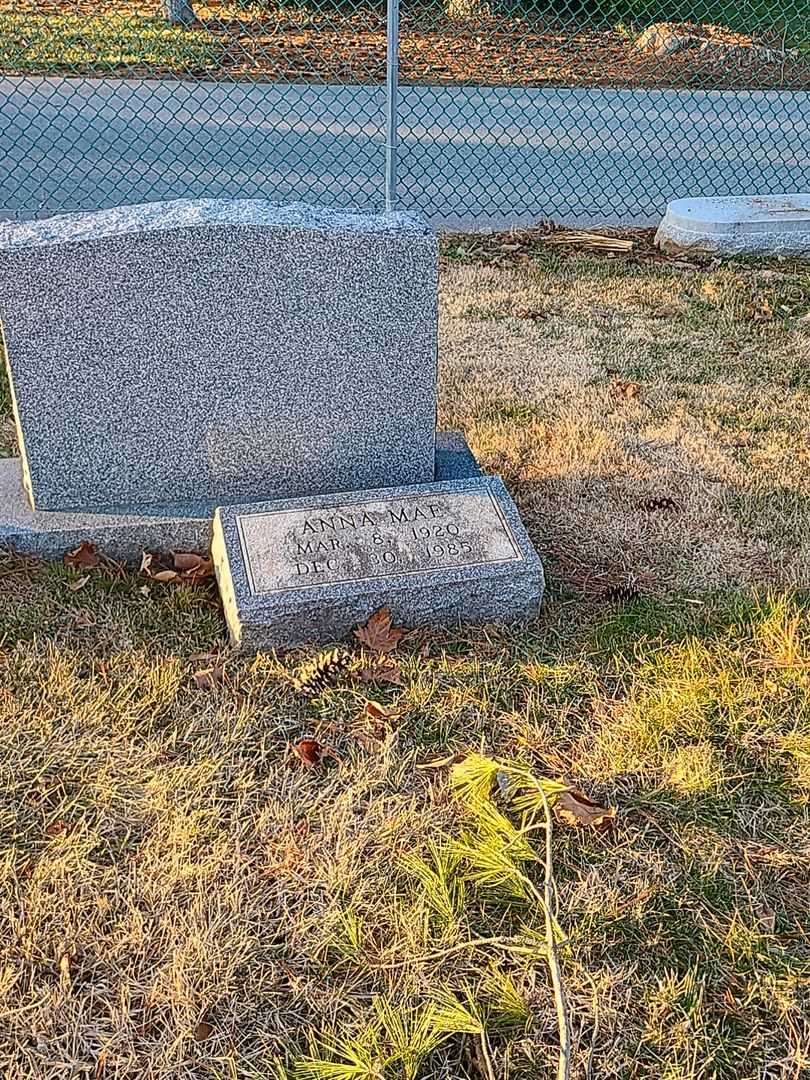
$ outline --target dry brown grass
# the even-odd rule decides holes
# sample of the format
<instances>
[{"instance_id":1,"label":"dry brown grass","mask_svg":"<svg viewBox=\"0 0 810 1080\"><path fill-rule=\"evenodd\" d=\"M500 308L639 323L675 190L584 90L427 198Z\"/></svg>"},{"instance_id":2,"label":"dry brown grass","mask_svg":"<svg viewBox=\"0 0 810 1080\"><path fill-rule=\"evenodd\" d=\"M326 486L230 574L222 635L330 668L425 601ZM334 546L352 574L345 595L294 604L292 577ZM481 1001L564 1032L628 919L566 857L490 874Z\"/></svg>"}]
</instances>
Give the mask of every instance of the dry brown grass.
<instances>
[{"instance_id":1,"label":"dry brown grass","mask_svg":"<svg viewBox=\"0 0 810 1080\"><path fill-rule=\"evenodd\" d=\"M79 571L0 557L0 1074L18 1080L484 1080L483 1029L497 1080L540 1080L554 1070L557 1034L539 911L502 881L486 884L456 852L463 832L483 863L494 856L469 804L453 796L445 769L420 769L423 761L477 749L530 766L537 775L566 776L620 813L609 833L555 828L554 850L576 1078L795 1080L810 1068L810 952L807 921L810 766L810 646L807 597L758 594L745 586L807 584L808 343L806 270L790 267L787 280L731 268L706 273L555 258L516 272L453 266L442 277L442 418L464 427L485 464L503 471L550 566L552 594L538 625L510 631L486 628L411 637L402 650L403 688L342 683L311 704L296 695L287 676L299 658L231 657L215 592L206 585L163 587L101 567L78 590ZM333 747L341 761L306 770L288 749L307 732ZM758 324L747 308L763 289L795 313ZM635 580L648 595L624 605L596 601L606 585ZM213 663L199 652L219 655L225 676L206 691L196 688L193 673ZM369 691L397 715L380 727L363 714ZM638 510L640 499L671 496L675 511ZM523 869L539 884L543 865L527 861ZM615 380L640 384L631 397Z\"/></svg>"},{"instance_id":2,"label":"dry brown grass","mask_svg":"<svg viewBox=\"0 0 810 1080\"><path fill-rule=\"evenodd\" d=\"M574 1076L583 1076L593 1048L592 1077L797 1077L808 1060L810 965L806 928L810 664L804 607L740 597L683 606L646 603L616 614L606 610L576 635L567 630L571 606L552 606L538 630L416 637L404 650L405 688L377 691L401 717L376 736L362 716L365 691L352 683L328 692L312 707L293 695L283 664L269 656L246 662L225 656L225 680L207 692L194 688L195 650L221 647L222 624L210 592L184 585L142 596L138 579L113 579L99 570L78 594L67 589L77 572L26 566L12 560L1 565L0 676L0 1069L20 1080L95 1078L407 1077L482 1080L475 1039L454 1034L405 1073L402 1065L356 1072L317 1070L317 1061L341 1064L340 1039L382 1053L395 1039L374 1024L382 1008L407 1026L418 1051L417 1020L450 994L481 1011L498 1079L529 1080L549 1075L556 1053L556 1028L541 939L542 912L504 889L476 885L452 864L453 841L471 827L469 809L450 796L445 769L420 770L417 761L480 746L547 776L567 775L620 812L616 828L604 835L556 828L554 843L561 921L570 940L562 956L574 1034ZM289 753L288 743L308 732L336 748L341 764L306 770ZM434 872L430 844L451 859L444 880L417 877L405 860L418 854ZM493 937L494 944L458 949L464 941Z\"/></svg>"},{"instance_id":3,"label":"dry brown grass","mask_svg":"<svg viewBox=\"0 0 810 1080\"><path fill-rule=\"evenodd\" d=\"M507 476L539 545L575 592L631 580L652 592L755 582L810 585L810 322L799 318L810 311L810 273L804 265L783 270L730 267L704 271L666 266L630 266L597 260L545 258L537 264L511 270L461 266L448 268L442 283L442 419L463 428L486 466ZM642 509L647 500L667 497L677 505L668 511ZM775 317L758 322L767 300Z\"/></svg>"}]
</instances>

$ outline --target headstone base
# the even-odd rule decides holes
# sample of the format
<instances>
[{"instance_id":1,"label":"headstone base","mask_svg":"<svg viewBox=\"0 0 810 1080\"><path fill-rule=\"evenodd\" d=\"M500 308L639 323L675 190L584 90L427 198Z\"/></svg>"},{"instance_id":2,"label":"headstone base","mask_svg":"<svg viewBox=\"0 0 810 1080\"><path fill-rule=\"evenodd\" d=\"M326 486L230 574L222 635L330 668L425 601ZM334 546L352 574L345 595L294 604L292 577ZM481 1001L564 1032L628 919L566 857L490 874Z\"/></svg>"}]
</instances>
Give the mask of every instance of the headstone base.
<instances>
[{"instance_id":1,"label":"headstone base","mask_svg":"<svg viewBox=\"0 0 810 1080\"><path fill-rule=\"evenodd\" d=\"M544 587L543 567L524 529L515 506L500 478L479 476L470 479L219 508L215 515L212 554L232 643L247 652L339 641L381 607L389 607L398 626L452 627L465 622L512 622L530 619L537 615Z\"/></svg>"},{"instance_id":2,"label":"headstone base","mask_svg":"<svg viewBox=\"0 0 810 1080\"><path fill-rule=\"evenodd\" d=\"M210 543L214 505L208 504L167 506L109 511L32 511L22 485L22 466L19 458L0 458L0 549L8 549L50 560L58 560L85 541L93 542L103 553L116 560L131 563L139 562L144 551L206 551ZM438 432L436 438L436 480L453 480L479 476L480 471L463 435L457 432Z\"/></svg>"}]
</instances>

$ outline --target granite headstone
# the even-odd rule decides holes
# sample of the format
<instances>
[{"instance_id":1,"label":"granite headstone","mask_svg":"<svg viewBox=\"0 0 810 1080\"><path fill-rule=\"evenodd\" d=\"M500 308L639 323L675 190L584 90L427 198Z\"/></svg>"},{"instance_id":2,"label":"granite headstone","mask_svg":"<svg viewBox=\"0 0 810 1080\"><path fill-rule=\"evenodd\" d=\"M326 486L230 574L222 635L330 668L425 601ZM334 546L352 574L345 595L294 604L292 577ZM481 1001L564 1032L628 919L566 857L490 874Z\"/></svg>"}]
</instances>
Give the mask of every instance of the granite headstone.
<instances>
[{"instance_id":1,"label":"granite headstone","mask_svg":"<svg viewBox=\"0 0 810 1080\"><path fill-rule=\"evenodd\" d=\"M437 245L435 236L416 218L402 213L381 217L262 202L201 200L151 205L0 226L0 304L21 458L0 460L0 545L53 558L89 539L117 559L137 560L143 550L205 550L213 537L212 552L231 635L241 648L284 647L339 638L382 606L390 606L399 624L439 626L532 618L544 588L543 569L500 478L483 477L462 435L436 432Z\"/></svg>"},{"instance_id":2,"label":"granite headstone","mask_svg":"<svg viewBox=\"0 0 810 1080\"><path fill-rule=\"evenodd\" d=\"M434 479L436 401L437 241L423 221L409 214L372 215L248 200L182 200L0 225L0 313L19 431L26 489L36 510L81 510L181 504L206 504L424 482Z\"/></svg>"},{"instance_id":3,"label":"granite headstone","mask_svg":"<svg viewBox=\"0 0 810 1080\"><path fill-rule=\"evenodd\" d=\"M0 458L0 549L5 548L50 559L60 559L67 552L90 540L112 558L137 564L144 550L163 551L206 551L211 543L212 510L206 503L185 503L173 505L140 506L136 509L118 508L78 511L37 511L31 509L22 484L20 458ZM439 481L472 478L480 476L480 470L464 438L460 433L438 431L436 437L435 479Z\"/></svg>"}]
</instances>

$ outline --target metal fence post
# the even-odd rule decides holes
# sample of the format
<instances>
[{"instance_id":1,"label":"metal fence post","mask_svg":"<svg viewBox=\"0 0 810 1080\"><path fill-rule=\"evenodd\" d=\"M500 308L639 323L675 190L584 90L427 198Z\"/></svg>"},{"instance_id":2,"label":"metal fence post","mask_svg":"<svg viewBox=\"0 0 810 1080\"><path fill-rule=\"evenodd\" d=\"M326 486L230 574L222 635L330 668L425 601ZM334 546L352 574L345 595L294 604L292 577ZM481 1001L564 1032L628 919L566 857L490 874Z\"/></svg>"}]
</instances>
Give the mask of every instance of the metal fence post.
<instances>
[{"instance_id":1,"label":"metal fence post","mask_svg":"<svg viewBox=\"0 0 810 1080\"><path fill-rule=\"evenodd\" d=\"M386 212L394 211L396 204L398 141L398 68L399 28L399 0L388 0L387 5L386 93L386 154L385 177L385 206Z\"/></svg>"}]
</instances>

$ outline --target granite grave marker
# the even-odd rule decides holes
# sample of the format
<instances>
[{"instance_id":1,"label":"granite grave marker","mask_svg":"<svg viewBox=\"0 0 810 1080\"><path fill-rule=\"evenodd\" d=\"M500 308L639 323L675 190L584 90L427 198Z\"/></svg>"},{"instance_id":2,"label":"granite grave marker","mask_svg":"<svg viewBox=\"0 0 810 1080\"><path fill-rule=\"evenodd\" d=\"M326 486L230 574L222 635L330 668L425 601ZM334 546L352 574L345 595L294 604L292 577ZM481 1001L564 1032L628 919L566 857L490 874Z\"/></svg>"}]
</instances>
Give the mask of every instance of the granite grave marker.
<instances>
[{"instance_id":1,"label":"granite grave marker","mask_svg":"<svg viewBox=\"0 0 810 1080\"><path fill-rule=\"evenodd\" d=\"M298 500L282 500L216 510L212 552L232 641L243 649L280 648L339 639L382 606L391 606L400 624L412 626L450 626L467 621L510 621L535 616L543 590L543 569L500 477L478 477L472 479Z\"/></svg>"},{"instance_id":2,"label":"granite grave marker","mask_svg":"<svg viewBox=\"0 0 810 1080\"><path fill-rule=\"evenodd\" d=\"M111 558L138 564L144 550L167 551L204 551L211 542L212 510L208 503L165 505L151 507L91 509L80 511L37 511L32 509L23 487L20 458L0 458L0 547L56 560L88 539L94 542ZM438 431L436 435L435 480L455 480L479 476L480 471L462 435L457 432Z\"/></svg>"},{"instance_id":3,"label":"granite grave marker","mask_svg":"<svg viewBox=\"0 0 810 1080\"><path fill-rule=\"evenodd\" d=\"M212 552L232 639L243 648L283 647L338 638L382 606L390 606L399 624L450 625L463 621L507 621L534 616L543 592L543 569L501 479L483 477L461 434L436 431L437 238L412 215L373 216L241 200L203 200L151 205L0 226L0 306L22 459L0 459L0 545L53 558L89 540L115 558L137 561L143 550L203 550L213 539Z\"/></svg>"},{"instance_id":4,"label":"granite grave marker","mask_svg":"<svg viewBox=\"0 0 810 1080\"><path fill-rule=\"evenodd\" d=\"M261 200L182 200L0 225L0 313L19 430L25 482L34 509L59 510L221 502L431 481L434 475L437 238L418 218L409 214L376 215L272 204Z\"/></svg>"}]
</instances>

